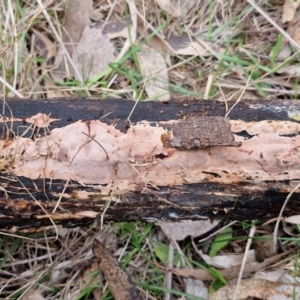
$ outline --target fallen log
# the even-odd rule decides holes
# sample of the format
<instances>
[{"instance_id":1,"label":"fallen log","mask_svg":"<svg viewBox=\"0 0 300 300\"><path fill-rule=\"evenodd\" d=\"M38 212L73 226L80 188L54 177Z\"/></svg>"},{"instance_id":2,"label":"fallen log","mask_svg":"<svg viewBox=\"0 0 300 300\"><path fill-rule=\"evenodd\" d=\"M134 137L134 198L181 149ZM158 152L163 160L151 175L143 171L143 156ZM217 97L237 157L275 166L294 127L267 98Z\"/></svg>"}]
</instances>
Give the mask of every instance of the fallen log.
<instances>
[{"instance_id":1,"label":"fallen log","mask_svg":"<svg viewBox=\"0 0 300 300\"><path fill-rule=\"evenodd\" d=\"M92 221L104 214L104 222L198 219L204 218L234 220L268 219L277 216L284 201L300 180L300 139L299 135L300 105L298 101L264 100L244 100L235 105L229 113L229 119L225 118L226 106L222 102L193 100L161 102L143 102L137 103L120 99L108 100L72 99L37 100L9 99L2 107L0 154L1 183L0 194L0 229L23 230L50 225L54 222L68 227L82 225ZM285 216L300 214L298 200L300 191L296 191L285 210Z\"/></svg>"}]
</instances>

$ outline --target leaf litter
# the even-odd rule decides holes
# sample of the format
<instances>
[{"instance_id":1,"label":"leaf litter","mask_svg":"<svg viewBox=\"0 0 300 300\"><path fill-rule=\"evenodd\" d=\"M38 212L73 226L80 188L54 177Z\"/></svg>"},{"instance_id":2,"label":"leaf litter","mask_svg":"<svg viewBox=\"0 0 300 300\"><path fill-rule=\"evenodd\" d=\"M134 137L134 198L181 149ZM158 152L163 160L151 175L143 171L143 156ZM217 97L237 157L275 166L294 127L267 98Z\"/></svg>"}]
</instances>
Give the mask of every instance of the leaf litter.
<instances>
[{"instance_id":1,"label":"leaf litter","mask_svg":"<svg viewBox=\"0 0 300 300\"><path fill-rule=\"evenodd\" d=\"M218 66L222 71L214 77L219 89L212 95L222 100L221 94L225 93L227 98L235 99L237 91L244 87L248 75L237 65L232 65L230 69L227 54L232 57L241 50L239 58L245 63L257 56L263 60L269 57L269 49L274 46L278 38L278 34L261 14L256 14L243 1L235 4L215 2L209 9L209 1L203 1L200 6L198 1L162 1L129 2L132 17L135 12L143 17L144 30L140 30L136 33L137 41L145 39L148 46L140 47L138 53L144 50L148 56L138 58L139 68L145 62L152 61L154 67L152 72L140 70L144 78L140 82L140 92L145 91L148 97L164 101L175 95L181 97L182 95L172 91L172 87L185 86L185 96L202 95L206 87L206 75L217 67L218 61L225 61L224 66ZM134 44L135 38L130 28L137 26L134 18L126 22L122 17L126 10L121 1L108 2L102 1L67 1L65 10L58 4L48 6L54 13L53 22L57 22L59 15L64 14L64 21L61 29L62 43L58 47L58 56L54 50L57 42L46 23L42 23L36 28L32 27L36 39L44 40L44 46L35 45L30 51L33 57L45 57L45 63L41 66L43 79L36 79L38 67L30 65L27 69L22 65L14 74L19 74L18 83L19 90L26 95L37 97L44 95L49 98L65 93L70 94L75 92L68 89L63 90L59 84L71 78L78 80L90 80L108 68L110 63L115 62L118 52L120 53L126 38L129 45L127 50L131 50L130 38ZM29 287L34 280L34 275L40 271L42 264L32 262L42 262L49 267L52 279L45 285L58 284L65 286L56 296L78 295L79 288L71 278L78 278L79 273L71 273L79 266L83 273L84 265L91 263L92 254L91 249L92 241L88 230L77 229L69 230L56 241L51 236L51 230L32 241L27 242L28 253L15 252L12 261L4 264L4 272L13 272L21 275L11 281L22 292L21 286ZM300 293L296 284L279 282L283 277L281 273L278 283L272 283L270 273L263 274L269 280L243 279L239 286L225 286L215 293L210 299L232 299L237 289L237 299L243 299L250 296L266 299L291 299L294 293ZM253 78L253 83L246 89L249 98L260 96L262 91L273 95L292 95L295 79L299 72L296 64L291 63L286 69L279 68L276 76L272 76L265 80L269 71L263 69L264 61L259 72L263 73L263 78ZM159 266L163 270L174 275L173 288L179 290L182 285L187 293L206 298L205 294L196 291L196 286L201 288L202 282L193 282L189 277L210 280L216 277L206 270L190 266L186 261L184 268ZM286 0L282 8L282 2L269 1L272 9L268 12L278 24L288 22L290 35L298 43L298 16L296 11L300 1ZM244 276L248 277L261 269L283 260L284 256L293 252L293 245L285 243L279 254L269 252L255 261L247 261L244 270ZM151 254L152 248L159 243L167 243L171 239L178 251L184 248L177 242L177 237L156 232L144 244ZM176 228L183 231L179 236L183 243L191 239L196 246L195 255L201 250L206 253L214 241L208 240L206 245L197 244L197 232ZM9 24L13 24L17 28L19 33L25 32L22 21L13 20L12 8L17 9L12 5L5 7L7 16L1 15L4 26L4 35L10 32ZM4 39L0 51L8 58L3 60L3 66L7 69L20 52L21 48L15 47L14 51ZM213 32L210 28L221 28L222 24L226 28L231 28L246 35L245 44L235 48L225 42L232 39L232 31L227 29ZM133 98L132 90L124 88L117 90L120 73L110 79L110 95L119 95L121 91L125 97ZM215 257L228 258L229 263L232 254L238 257L243 254L235 252L238 248L228 241L227 245ZM240 265L231 265L217 271L229 280L238 277ZM129 268L133 273L145 271L143 266L150 266L139 255ZM160 20L158 15L160 11L172 17L165 28L158 32ZM284 227L289 234L297 236L296 226L300 219L296 216L284 221L295 224L288 229ZM293 280L298 281L296 263L294 259L286 264ZM29 9L25 13L25 21L39 17L42 11ZM286 55L275 59L278 67L283 60L289 59L295 48L291 45ZM7 73L6 82L14 82L11 87L6 85L12 94L16 93L17 83ZM3 234L2 239L8 247L0 249L3 253L14 244L14 238L6 238ZM196 56L200 61L189 64L181 55ZM240 28L229 23L233 15L240 18L238 24L244 25ZM92 97L101 98L104 88L95 91L91 89ZM101 20L107 18L97 30L91 19ZM58 262L66 262L64 266L58 263L55 269L51 269L54 256ZM41 299L42 290L29 291ZM108 256L108 267L118 265ZM55 57L56 71L48 63ZM6 296L15 294L9 289L3 288ZM268 246L260 245L255 247L270 249L272 244L269 240ZM149 91L149 85L161 88L157 91ZM257 83L262 85L260 92L252 86ZM65 48L71 56L72 63L65 56ZM239 248L243 251L245 241L241 239ZM198 232L203 237L209 229ZM205 264L213 266L212 262L206 258ZM286 46L287 42L284 38L281 47ZM72 252L65 251L73 244ZM197 257L197 262L202 262L203 257ZM148 37L152 34L156 44ZM238 15L247 8L245 15ZM129 64L136 71L138 66ZM121 252L127 252L126 244ZM241 230L236 224L234 230ZM152 22L149 16L158 21ZM288 81L284 74L290 75ZM165 77L158 78L163 72ZM40 55L34 52L39 49ZM67 279L70 284L64 285ZM44 54L45 46L48 51ZM45 74L53 78L46 78ZM268 34L267 38L262 34Z\"/></svg>"}]
</instances>

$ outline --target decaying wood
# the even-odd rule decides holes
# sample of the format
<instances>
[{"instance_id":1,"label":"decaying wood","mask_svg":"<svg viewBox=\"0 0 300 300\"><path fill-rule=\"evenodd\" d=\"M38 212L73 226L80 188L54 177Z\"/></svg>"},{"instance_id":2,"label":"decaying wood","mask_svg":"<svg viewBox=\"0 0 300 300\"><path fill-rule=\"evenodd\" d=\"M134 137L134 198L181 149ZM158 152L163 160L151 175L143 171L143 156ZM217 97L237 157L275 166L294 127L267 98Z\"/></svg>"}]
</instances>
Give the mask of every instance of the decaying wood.
<instances>
[{"instance_id":1,"label":"decaying wood","mask_svg":"<svg viewBox=\"0 0 300 300\"><path fill-rule=\"evenodd\" d=\"M232 134L230 130L230 125L227 118L219 116L203 116L190 119L181 120L164 125L163 127L169 130L161 137L164 147L169 147L181 150L186 150L197 149L216 146L240 146L242 142L235 142Z\"/></svg>"},{"instance_id":2,"label":"decaying wood","mask_svg":"<svg viewBox=\"0 0 300 300\"><path fill-rule=\"evenodd\" d=\"M107 281L110 290L112 294L116 300L123 300L142 299L138 289L136 287L127 273L123 269L118 261L102 243L96 239L95 239L93 243L93 252L98 260L99 269L103 272Z\"/></svg>"},{"instance_id":3,"label":"decaying wood","mask_svg":"<svg viewBox=\"0 0 300 300\"><path fill-rule=\"evenodd\" d=\"M75 226L98 219L109 201L110 205L105 214L104 221L156 220L161 219L168 220L218 218L241 220L262 219L277 216L283 202L288 194L300 180L300 155L299 118L300 106L297 101L243 101L236 105L229 116L230 120L223 118L226 113L224 103L211 101L173 101L169 103L140 102L131 115L134 102L122 100L99 101L84 99L66 100L62 99L33 101L20 99L12 99L6 102L2 122L0 149L1 189L0 194L0 228L16 230L51 225L51 219L57 224ZM285 211L286 215L299 214L297 190Z\"/></svg>"}]
</instances>

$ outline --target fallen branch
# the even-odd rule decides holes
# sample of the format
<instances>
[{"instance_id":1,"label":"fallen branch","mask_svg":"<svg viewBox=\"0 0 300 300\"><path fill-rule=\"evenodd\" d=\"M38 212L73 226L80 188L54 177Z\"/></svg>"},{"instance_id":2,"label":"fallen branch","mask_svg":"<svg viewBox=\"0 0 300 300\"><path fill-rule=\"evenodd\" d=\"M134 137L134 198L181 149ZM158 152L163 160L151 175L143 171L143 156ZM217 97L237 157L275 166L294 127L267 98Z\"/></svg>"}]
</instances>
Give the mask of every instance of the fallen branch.
<instances>
[{"instance_id":1,"label":"fallen branch","mask_svg":"<svg viewBox=\"0 0 300 300\"><path fill-rule=\"evenodd\" d=\"M76 226L99 217L109 202L104 218L105 221L155 220L159 219L174 220L187 219L222 218L238 220L261 219L275 217L288 193L294 188L300 177L300 145L298 117L300 106L296 101L245 101L238 103L229 116L230 120L223 118L225 112L223 103L210 101L173 101L168 104L152 102L139 103L131 117L127 120L134 103L123 100L98 101L85 99L37 101L11 99L6 104L2 124L0 148L1 188L0 192L1 228L12 228L22 229L50 225L52 220L57 224ZM284 215L298 214L297 193L292 196Z\"/></svg>"}]
</instances>

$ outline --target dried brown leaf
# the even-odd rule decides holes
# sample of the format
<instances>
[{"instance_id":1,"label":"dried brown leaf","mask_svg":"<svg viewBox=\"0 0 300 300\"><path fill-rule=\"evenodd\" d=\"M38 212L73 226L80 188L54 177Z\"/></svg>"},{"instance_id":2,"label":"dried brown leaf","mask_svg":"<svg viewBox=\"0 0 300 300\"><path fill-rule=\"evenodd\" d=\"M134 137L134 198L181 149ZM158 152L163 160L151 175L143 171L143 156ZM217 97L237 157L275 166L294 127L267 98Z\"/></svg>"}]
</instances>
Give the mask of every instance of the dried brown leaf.
<instances>
[{"instance_id":1,"label":"dried brown leaf","mask_svg":"<svg viewBox=\"0 0 300 300\"><path fill-rule=\"evenodd\" d=\"M295 215L293 216L292 216L284 218L284 221L288 223L300 225L300 215Z\"/></svg>"},{"instance_id":2,"label":"dried brown leaf","mask_svg":"<svg viewBox=\"0 0 300 300\"><path fill-rule=\"evenodd\" d=\"M162 55L156 51L150 48L151 47L144 46L137 52L137 56L139 63L141 72L144 77L145 83L145 89L149 97L149 98L161 101L167 101L170 99L169 86L169 79L168 74L167 67Z\"/></svg>"},{"instance_id":3,"label":"dried brown leaf","mask_svg":"<svg viewBox=\"0 0 300 300\"><path fill-rule=\"evenodd\" d=\"M287 31L293 39L298 45L298 47L292 43L290 41L289 45L292 50L297 51L300 44L300 12L297 12L294 16L292 21L288 24L288 28ZM290 65L287 66L290 67ZM292 66L293 68L293 65Z\"/></svg>"},{"instance_id":4,"label":"dried brown leaf","mask_svg":"<svg viewBox=\"0 0 300 300\"><path fill-rule=\"evenodd\" d=\"M212 52L222 53L224 52L224 48L222 48L216 44L210 43L203 40L199 37L196 39L191 39L191 38L187 36L183 36L171 35L168 40L170 45L174 51L175 54L180 55L204 56L210 56L214 53Z\"/></svg>"},{"instance_id":5,"label":"dried brown leaf","mask_svg":"<svg viewBox=\"0 0 300 300\"><path fill-rule=\"evenodd\" d=\"M215 293L210 297L210 300L229 300L233 299L235 294L237 288L236 297L235 299L246 299L249 297L255 297L261 299L276 300L274 299L286 300L293 299L294 292L299 295L300 287L294 284L283 283L279 282L273 282L261 279L250 278L252 279L246 279L241 281L238 287L236 285L228 286L228 285L221 288Z\"/></svg>"},{"instance_id":6,"label":"dried brown leaf","mask_svg":"<svg viewBox=\"0 0 300 300\"><path fill-rule=\"evenodd\" d=\"M197 237L216 227L219 223L219 221L215 221L215 220L211 222L210 220L203 221L203 220L196 221L188 220L182 220L178 222L168 222L160 221L156 223L158 225L162 227L165 233L168 237L178 241L184 240L187 236Z\"/></svg>"},{"instance_id":7,"label":"dried brown leaf","mask_svg":"<svg viewBox=\"0 0 300 300\"><path fill-rule=\"evenodd\" d=\"M208 299L208 290L203 281L195 279L189 278L188 278L186 282L186 293L189 293L187 294L192 295L198 297L202 299Z\"/></svg>"},{"instance_id":8,"label":"dried brown leaf","mask_svg":"<svg viewBox=\"0 0 300 300\"><path fill-rule=\"evenodd\" d=\"M114 62L116 58L114 55L115 50L108 36L103 34L99 28L95 27L86 26L77 45L74 47L72 56L74 63L75 67L83 77L85 80L90 79L97 75L107 67L110 62ZM77 80L81 80L78 76L78 72L76 72L71 65L67 63L60 64L59 69L52 73L56 80L62 80L63 77L66 77L66 64L69 71L69 75L74 76Z\"/></svg>"},{"instance_id":9,"label":"dried brown leaf","mask_svg":"<svg viewBox=\"0 0 300 300\"><path fill-rule=\"evenodd\" d=\"M115 60L114 52L115 50L110 40L107 36L103 35L101 31L95 27L91 27L87 26L84 30L82 36L78 45L75 50L76 56L76 64L84 78L92 78L98 74L106 68L110 62L114 62Z\"/></svg>"},{"instance_id":10,"label":"dried brown leaf","mask_svg":"<svg viewBox=\"0 0 300 300\"><path fill-rule=\"evenodd\" d=\"M65 31L63 31L63 41L69 53L72 54L74 47L80 40L83 32L86 26L90 24L90 17L92 14L92 9L93 1L91 0L84 1L78 0L67 0L66 4L67 8L65 14L63 23Z\"/></svg>"},{"instance_id":11,"label":"dried brown leaf","mask_svg":"<svg viewBox=\"0 0 300 300\"><path fill-rule=\"evenodd\" d=\"M197 0L187 0L183 1L179 0L155 0L161 9L173 17L181 17L181 18L185 17L189 10L195 6L197 2Z\"/></svg>"},{"instance_id":12,"label":"dried brown leaf","mask_svg":"<svg viewBox=\"0 0 300 300\"><path fill-rule=\"evenodd\" d=\"M67 8L65 12L64 22L63 20L64 29L62 33L62 41L64 45L60 45L55 61L55 65L56 69L51 72L52 77L57 81L62 81L66 77L74 76L74 73L76 73L78 78L79 73L74 71L69 61L64 61L64 47L73 59L77 57L75 51L80 40L82 36L84 30L91 22L90 18L93 12L92 8L93 2L92 0L85 1L75 0L77 1L69 0L66 3Z\"/></svg>"},{"instance_id":13,"label":"dried brown leaf","mask_svg":"<svg viewBox=\"0 0 300 300\"><path fill-rule=\"evenodd\" d=\"M224 269L224 268L228 269L234 267L240 267L242 263L244 256L244 254L236 254L218 255L213 257L203 254L201 251L199 252L203 260L209 265L217 268ZM254 250L251 250L247 252L247 258L246 256L247 264L255 263L255 255Z\"/></svg>"},{"instance_id":14,"label":"dried brown leaf","mask_svg":"<svg viewBox=\"0 0 300 300\"><path fill-rule=\"evenodd\" d=\"M300 0L285 0L284 6L283 7L282 22L284 23L292 21L296 12L296 10L300 4Z\"/></svg>"},{"instance_id":15,"label":"dried brown leaf","mask_svg":"<svg viewBox=\"0 0 300 300\"><path fill-rule=\"evenodd\" d=\"M100 23L99 21L99 25L96 26L99 27L102 29L102 33L112 39L119 37L128 38L128 28L125 23L117 22L111 22L107 23L103 28L101 24L104 22Z\"/></svg>"},{"instance_id":16,"label":"dried brown leaf","mask_svg":"<svg viewBox=\"0 0 300 300\"><path fill-rule=\"evenodd\" d=\"M224 48L223 48L217 44L211 43L205 41L199 36L196 38L191 38L188 36L181 36L173 34L169 34L171 35L165 39L162 38L157 35L154 36L149 39L150 32L147 31L143 25L144 24L139 24L138 29L139 34L144 37L147 41L148 46L152 49L163 55L165 54L178 55L206 56L211 56L213 52L222 53L224 52ZM106 24L103 28L103 34L107 35L110 39L119 37L128 38L128 29L125 23L117 22L111 22Z\"/></svg>"}]
</instances>

